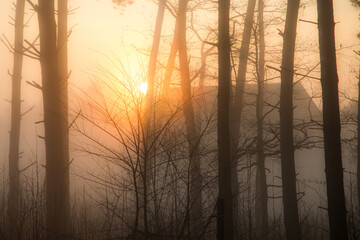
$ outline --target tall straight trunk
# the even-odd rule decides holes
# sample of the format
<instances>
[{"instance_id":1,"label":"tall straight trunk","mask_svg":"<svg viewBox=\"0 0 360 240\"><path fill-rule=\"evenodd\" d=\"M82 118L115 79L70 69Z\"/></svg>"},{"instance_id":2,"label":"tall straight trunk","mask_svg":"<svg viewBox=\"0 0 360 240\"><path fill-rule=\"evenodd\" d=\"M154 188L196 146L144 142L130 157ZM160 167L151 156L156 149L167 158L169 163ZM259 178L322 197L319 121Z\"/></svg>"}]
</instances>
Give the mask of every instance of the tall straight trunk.
<instances>
[{"instance_id":1,"label":"tall straight trunk","mask_svg":"<svg viewBox=\"0 0 360 240\"><path fill-rule=\"evenodd\" d=\"M154 146L153 142L154 140L153 136L154 124L152 120L154 112L155 79L157 58L160 44L161 31L163 22L166 0L160 0L158 10L156 21L152 47L151 51L147 76L148 87L145 99L144 120L144 149L143 151L145 155L143 161L142 165L143 177L142 175L143 183L143 199L142 203L143 207L142 216L144 231L145 239L149 239L148 212L148 195L150 183L152 176L151 172L153 171L154 160L154 155L152 154Z\"/></svg>"},{"instance_id":2,"label":"tall straight trunk","mask_svg":"<svg viewBox=\"0 0 360 240\"><path fill-rule=\"evenodd\" d=\"M340 122L338 88L338 81L336 57L334 27L333 5L332 0L317 0L318 16L319 42L320 51L321 73L322 96L323 102L323 126L325 150L325 171L327 183L328 211L329 216L330 234L330 239L347 239L347 225L343 178L343 171L341 151L340 133L341 129Z\"/></svg>"},{"instance_id":3,"label":"tall straight trunk","mask_svg":"<svg viewBox=\"0 0 360 240\"><path fill-rule=\"evenodd\" d=\"M234 239L233 212L231 180L231 171L232 163L231 158L230 135L230 120L229 116L230 110L230 100L231 74L230 53L231 49L229 33L229 16L230 0L219 0L218 3L219 10L218 21L218 98L218 120L217 118L218 149L219 193L217 205L217 238L222 240L223 239L230 240Z\"/></svg>"},{"instance_id":4,"label":"tall straight trunk","mask_svg":"<svg viewBox=\"0 0 360 240\"><path fill-rule=\"evenodd\" d=\"M238 70L238 74L236 80L236 85L232 103L231 114L231 148L233 160L233 163L231 171L232 191L234 196L233 201L234 226L234 230L235 238L239 238L239 212L238 208L239 202L239 184L238 180L237 167L239 159L236 155L239 140L240 130L241 115L243 102L243 95L246 78L247 67L251 34L252 30L256 0L248 0L247 10L246 14L241 46L240 49L240 53Z\"/></svg>"},{"instance_id":5,"label":"tall straight trunk","mask_svg":"<svg viewBox=\"0 0 360 240\"><path fill-rule=\"evenodd\" d=\"M165 98L166 99L168 99L169 91L170 87L171 77L173 72L176 56L178 49L178 15L176 19L175 26L173 40L171 46L170 52L168 60L166 67L163 83L162 94Z\"/></svg>"},{"instance_id":6,"label":"tall straight trunk","mask_svg":"<svg viewBox=\"0 0 360 240\"><path fill-rule=\"evenodd\" d=\"M64 147L66 148L65 132L68 130L64 123L67 121L67 116L64 116L63 108L63 95L61 89L61 80L58 59L57 49L56 26L54 12L54 0L38 0L38 13L40 37L40 59L42 78L42 87L44 111L45 137L46 159L46 223L48 239L67 239L68 229L70 217L66 210L69 205L69 186L68 163L65 156Z\"/></svg>"},{"instance_id":7,"label":"tall straight trunk","mask_svg":"<svg viewBox=\"0 0 360 240\"><path fill-rule=\"evenodd\" d=\"M24 19L25 0L17 0L16 4L15 23L14 57L13 62L12 87L11 112L11 124L9 150L9 183L8 206L7 212L8 222L9 239L17 239L19 231L19 187L19 176L20 178L19 165L20 125L21 121L21 82L22 76L23 54L23 41Z\"/></svg>"},{"instance_id":8,"label":"tall straight trunk","mask_svg":"<svg viewBox=\"0 0 360 240\"><path fill-rule=\"evenodd\" d=\"M258 14L259 35L259 54L257 54L258 58L257 72L258 82L257 84L258 88L256 108L257 130L257 160L256 183L256 192L255 213L256 231L258 235L259 239L267 239L268 229L268 216L267 199L268 201L267 190L266 176L265 165L264 144L263 135L263 119L264 115L263 111L264 103L264 92L265 70L265 48L264 25L264 21L263 17L264 11L264 0L259 0L258 5ZM254 37L257 39L257 36Z\"/></svg>"},{"instance_id":9,"label":"tall straight trunk","mask_svg":"<svg viewBox=\"0 0 360 240\"><path fill-rule=\"evenodd\" d=\"M206 75L207 59L209 55L214 48L215 46L210 47L209 49L205 50L205 43L203 43L201 47L200 53L201 57L201 66L199 72L199 87L201 90L201 95L203 92L203 88L205 83ZM202 94L201 96L203 96Z\"/></svg>"},{"instance_id":10,"label":"tall straight trunk","mask_svg":"<svg viewBox=\"0 0 360 240\"><path fill-rule=\"evenodd\" d=\"M64 150L63 160L67 165L64 171L65 179L65 184L68 189L70 185L69 172L69 144L68 103L68 76L69 78L68 69L68 9L68 0L58 0L58 40L57 44L59 69L60 79L61 105L63 125L62 127L64 131L63 136L64 141L63 152ZM66 219L70 219L70 200L69 191L66 191L66 195L64 196L66 205L63 210L66 217ZM69 234L71 231L71 224L69 220L66 227Z\"/></svg>"},{"instance_id":11,"label":"tall straight trunk","mask_svg":"<svg viewBox=\"0 0 360 240\"><path fill-rule=\"evenodd\" d=\"M146 121L145 125L149 125L153 110L154 98L155 90L154 92L155 81L156 67L157 59L160 43L161 32L163 21L166 2L166 0L160 0L159 3L158 11L156 20L153 40L148 69L147 77L148 87L145 100L145 121Z\"/></svg>"},{"instance_id":12,"label":"tall straight trunk","mask_svg":"<svg viewBox=\"0 0 360 240\"><path fill-rule=\"evenodd\" d=\"M358 202L358 206L360 209L360 63L359 66L359 70L358 93L358 103L357 123L357 161L357 184ZM360 53L359 54L360 56Z\"/></svg>"},{"instance_id":13,"label":"tall straight trunk","mask_svg":"<svg viewBox=\"0 0 360 240\"><path fill-rule=\"evenodd\" d=\"M191 93L191 85L187 53L186 32L186 15L188 0L179 0L178 21L177 20L178 37L179 57L181 81L181 86L184 117L185 117L186 135L189 146L190 166L190 191L189 195L190 225L190 238L197 239L198 236L203 226L202 219L202 180L200 163L199 144L200 141L198 131L195 120L195 115Z\"/></svg>"},{"instance_id":14,"label":"tall straight trunk","mask_svg":"<svg viewBox=\"0 0 360 240\"><path fill-rule=\"evenodd\" d=\"M213 50L214 46L206 50L205 49L205 44L203 41L200 52L201 58L201 66L199 70L199 83L198 85L199 89L197 90L197 94L199 97L198 101L198 105L199 109L201 109L206 108L204 87L206 76L207 58L210 52ZM197 114L197 120L199 132L201 131L202 125L202 121L204 120L203 116L202 111L198 111Z\"/></svg>"},{"instance_id":15,"label":"tall straight trunk","mask_svg":"<svg viewBox=\"0 0 360 240\"><path fill-rule=\"evenodd\" d=\"M240 53L238 71L236 82L234 97L232 107L232 120L231 118L232 126L232 132L231 139L233 143L232 144L233 151L236 152L238 145L240 126L241 117L244 92L244 88L246 80L247 65L248 61L250 42L254 19L254 14L255 10L256 0L248 0L247 10L245 19L241 45L239 53Z\"/></svg>"},{"instance_id":16,"label":"tall straight trunk","mask_svg":"<svg viewBox=\"0 0 360 240\"><path fill-rule=\"evenodd\" d=\"M293 134L293 84L295 47L297 23L299 4L300 0L288 0L285 28L283 38L282 66L281 67L281 82L280 105L280 136L281 158L281 167L283 191L284 221L287 239L301 239L301 230L299 220L296 185L296 175L294 157Z\"/></svg>"}]
</instances>

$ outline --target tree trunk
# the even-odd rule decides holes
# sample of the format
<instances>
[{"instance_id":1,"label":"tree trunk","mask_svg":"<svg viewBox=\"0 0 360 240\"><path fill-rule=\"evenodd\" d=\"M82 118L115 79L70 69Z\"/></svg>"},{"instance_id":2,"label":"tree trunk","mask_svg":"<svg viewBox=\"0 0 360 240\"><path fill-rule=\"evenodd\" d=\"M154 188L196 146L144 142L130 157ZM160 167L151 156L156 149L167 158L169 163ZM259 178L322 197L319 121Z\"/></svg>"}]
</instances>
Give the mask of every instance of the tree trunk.
<instances>
[{"instance_id":1,"label":"tree trunk","mask_svg":"<svg viewBox=\"0 0 360 240\"><path fill-rule=\"evenodd\" d=\"M64 131L63 135L64 143L63 152L64 150L64 162L68 165L70 161L69 160L69 135L68 112L68 79L69 75L68 70L68 12L68 0L58 0L58 40L57 44L59 69L60 79L61 102L62 112L61 114L63 117L62 127ZM63 209L66 219L70 219L70 200L69 191L66 191L65 200L67 206ZM65 185L69 187L70 186L69 171L69 166L65 167ZM67 233L71 234L71 222L69 221L65 227L67 228Z\"/></svg>"},{"instance_id":2,"label":"tree trunk","mask_svg":"<svg viewBox=\"0 0 360 240\"><path fill-rule=\"evenodd\" d=\"M360 210L360 63L359 66L359 71L358 94L358 104L357 123L357 161L357 184L358 202L358 207ZM360 57L360 52L359 55Z\"/></svg>"},{"instance_id":3,"label":"tree trunk","mask_svg":"<svg viewBox=\"0 0 360 240\"><path fill-rule=\"evenodd\" d=\"M239 200L239 184L238 180L237 167L239 159L236 155L238 147L240 126L241 119L241 115L243 100L243 96L244 88L246 80L246 75L250 41L254 15L256 0L248 0L247 10L245 20L244 28L242 38L242 43L240 49L239 65L238 70L238 74L236 80L236 85L234 97L232 104L231 114L232 118L231 123L231 133L232 131L231 140L231 146L233 162L231 173L233 198L234 230L235 238L239 238L239 212L238 208Z\"/></svg>"},{"instance_id":4,"label":"tree trunk","mask_svg":"<svg viewBox=\"0 0 360 240\"><path fill-rule=\"evenodd\" d=\"M167 65L166 64L166 69L164 77L162 93L163 97L167 100L168 100L169 91L171 79L172 74L176 57L176 54L178 50L178 15L176 19L175 26L173 40L171 47Z\"/></svg>"},{"instance_id":5,"label":"tree trunk","mask_svg":"<svg viewBox=\"0 0 360 240\"><path fill-rule=\"evenodd\" d=\"M160 43L161 31L162 27L165 8L166 2L166 0L160 0L159 3L158 11L156 20L155 27L153 42L150 57L149 63L147 80L148 82L148 87L146 95L145 104L146 104L145 109L145 120L149 125L152 114L154 101L154 96L155 92L154 91L155 81L156 67L157 59Z\"/></svg>"},{"instance_id":6,"label":"tree trunk","mask_svg":"<svg viewBox=\"0 0 360 240\"><path fill-rule=\"evenodd\" d=\"M143 199L142 203L143 207L141 214L143 220L144 234L145 239L149 239L148 212L148 195L150 184L151 179L153 175L152 172L155 159L154 152L155 146L153 142L154 141L153 134L154 128L154 124L152 120L154 112L155 83L156 65L159 47L164 14L166 2L166 0L160 0L158 10L156 21L152 47L151 51L147 76L148 87L145 99L144 120L144 151L145 156L142 165L143 177Z\"/></svg>"},{"instance_id":7,"label":"tree trunk","mask_svg":"<svg viewBox=\"0 0 360 240\"><path fill-rule=\"evenodd\" d=\"M201 60L201 66L199 70L199 82L198 86L199 88L197 91L197 95L199 96L198 103L198 109L205 109L204 113L205 111L206 113L206 103L205 96L204 87L206 76L207 58L210 52L213 50L214 46L210 47L209 49L205 50L205 44L203 41L200 52ZM199 131L200 132L201 132L203 121L204 119L205 121L203 111L201 111L201 110L197 112L197 124Z\"/></svg>"},{"instance_id":8,"label":"tree trunk","mask_svg":"<svg viewBox=\"0 0 360 240\"><path fill-rule=\"evenodd\" d=\"M319 42L320 51L321 73L322 96L323 102L323 126L325 150L325 169L327 184L328 208L330 231L330 239L347 239L347 226L345 200L343 181L343 171L341 151L340 133L341 129L340 122L338 88L338 81L335 44L334 31L334 26L333 5L332 0L317 0L318 16Z\"/></svg>"},{"instance_id":9,"label":"tree trunk","mask_svg":"<svg viewBox=\"0 0 360 240\"><path fill-rule=\"evenodd\" d=\"M294 159L293 132L293 73L295 49L296 33L297 23L299 4L299 0L288 0L286 19L285 28L283 38L283 47L281 73L280 113L280 135L281 157L281 166L283 193L284 215L284 221L287 239L301 239L301 230L299 220L297 200L295 163Z\"/></svg>"},{"instance_id":10,"label":"tree trunk","mask_svg":"<svg viewBox=\"0 0 360 240\"><path fill-rule=\"evenodd\" d=\"M188 0L180 0L179 5L177 26L178 32L178 39L180 71L181 79L181 85L183 108L185 118L186 134L189 146L190 166L190 197L189 195L190 203L190 238L197 239L198 235L201 231L203 226L202 217L202 180L200 162L199 146L200 142L197 126L195 120L195 115L191 93L191 86L189 68L187 55L186 32L186 15Z\"/></svg>"},{"instance_id":11,"label":"tree trunk","mask_svg":"<svg viewBox=\"0 0 360 240\"><path fill-rule=\"evenodd\" d=\"M256 184L256 193L255 212L256 232L259 239L267 239L268 229L267 189L265 166L264 144L263 135L263 110L264 102L265 60L265 50L264 27L264 21L263 17L264 11L264 0L259 0L258 4L258 8L259 40L259 51L257 64L258 90L256 108L257 130L257 161ZM257 39L257 36L254 37Z\"/></svg>"},{"instance_id":12,"label":"tree trunk","mask_svg":"<svg viewBox=\"0 0 360 240\"><path fill-rule=\"evenodd\" d=\"M44 110L45 138L46 158L46 206L47 210L46 215L47 234L49 239L67 239L68 229L70 218L67 209L69 205L69 182L68 167L69 163L66 160L64 149L67 142L64 137L68 130L64 123L66 122L67 116L64 116L63 95L61 89L61 80L58 59L56 40L56 26L54 14L54 0L38 0L38 11L40 38L40 59L42 78L42 87Z\"/></svg>"},{"instance_id":13,"label":"tree trunk","mask_svg":"<svg viewBox=\"0 0 360 240\"><path fill-rule=\"evenodd\" d=\"M22 76L23 54L23 44L24 16L25 0L17 0L15 18L15 29L14 52L12 83L11 117L10 143L9 144L9 183L8 206L7 212L8 218L8 239L17 239L21 236L18 235L19 231L19 187L19 179L20 175L19 168L19 156L21 111L21 82Z\"/></svg>"},{"instance_id":14,"label":"tree trunk","mask_svg":"<svg viewBox=\"0 0 360 240\"><path fill-rule=\"evenodd\" d=\"M249 53L250 39L254 20L254 14L255 10L256 0L248 0L247 10L245 19L244 28L242 36L242 41L240 49L240 54L239 61L238 72L236 80L236 84L232 108L232 133L231 138L233 142L232 147L234 148L233 151L236 152L238 145L242 108L244 92L244 88L246 80L247 65Z\"/></svg>"},{"instance_id":15,"label":"tree trunk","mask_svg":"<svg viewBox=\"0 0 360 240\"><path fill-rule=\"evenodd\" d=\"M230 121L229 117L230 103L231 69L230 58L230 52L231 50L229 32L229 16L230 0L219 0L218 3L219 10L218 23L218 72L218 119L217 130L218 144L219 192L217 207L217 238L220 239L232 240L234 237L233 214L231 179L231 166L232 168L230 141Z\"/></svg>"}]
</instances>

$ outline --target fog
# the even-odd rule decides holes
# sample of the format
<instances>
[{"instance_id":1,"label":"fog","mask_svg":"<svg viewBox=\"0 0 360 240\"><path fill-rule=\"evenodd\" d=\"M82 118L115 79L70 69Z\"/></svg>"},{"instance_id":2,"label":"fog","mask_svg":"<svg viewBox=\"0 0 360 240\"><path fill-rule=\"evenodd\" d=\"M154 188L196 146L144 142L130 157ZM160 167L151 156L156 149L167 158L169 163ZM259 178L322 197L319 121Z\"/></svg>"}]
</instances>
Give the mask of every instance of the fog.
<instances>
[{"instance_id":1,"label":"fog","mask_svg":"<svg viewBox=\"0 0 360 240\"><path fill-rule=\"evenodd\" d=\"M218 3L198 0L189 1L186 14L186 58L188 69L188 86L184 84L184 66L180 61L180 45L174 63L169 87L166 91L165 82L179 6L178 1L168 1L164 14L157 56L153 59L154 38L159 1L137 0L133 2L102 0L68 0L68 109L69 161L65 169L69 169L70 192L69 203L70 221L64 232L49 225L46 169L49 161L46 157L43 90L34 87L34 83L44 87L41 62L24 54L21 87L21 127L19 145L20 195L14 230L10 230L8 209L9 181L9 144L11 124L11 102L13 57L15 2L8 0L0 2L0 30L1 34L0 55L0 112L0 171L2 179L0 186L0 238L15 239L227 239L219 237L218 214L219 187L218 144L218 91L219 72L218 41ZM259 150L256 144L259 128L258 90L260 45L257 3L251 36L242 106L230 104L229 129L232 137L236 111L241 111L237 147L231 140L232 201L237 203L233 209L234 227L234 239L284 239L289 236L284 217L280 147L280 81L284 28L286 16L286 1L266 0L264 11L265 67L261 121L267 205L266 232L258 216L258 169ZM330 239L325 168L321 79L316 1L300 2L296 34L296 43L294 67L293 120L296 191L302 239ZM339 92L344 180L349 239L360 238L357 181L357 110L359 62L359 11L350 1L334 0L335 40ZM231 64L231 97L234 97L248 1L231 1L230 20ZM37 39L33 47L40 49L38 13L27 2L25 6L24 45ZM149 73L152 62L156 65L153 82L149 81ZM150 84L145 92L144 83ZM234 180L238 185L234 191Z\"/></svg>"}]
</instances>

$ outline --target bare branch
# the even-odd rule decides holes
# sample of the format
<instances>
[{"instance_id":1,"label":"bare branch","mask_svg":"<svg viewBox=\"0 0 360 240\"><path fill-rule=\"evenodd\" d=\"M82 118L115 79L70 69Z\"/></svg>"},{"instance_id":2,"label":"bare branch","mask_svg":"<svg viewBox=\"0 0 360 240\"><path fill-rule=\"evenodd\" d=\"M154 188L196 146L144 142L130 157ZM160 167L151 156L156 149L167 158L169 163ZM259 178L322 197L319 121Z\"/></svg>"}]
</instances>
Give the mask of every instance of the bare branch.
<instances>
[{"instance_id":1,"label":"bare branch","mask_svg":"<svg viewBox=\"0 0 360 240\"><path fill-rule=\"evenodd\" d=\"M42 90L42 88L39 84L34 81L30 82L31 81L27 81L25 82L32 86L40 90Z\"/></svg>"}]
</instances>

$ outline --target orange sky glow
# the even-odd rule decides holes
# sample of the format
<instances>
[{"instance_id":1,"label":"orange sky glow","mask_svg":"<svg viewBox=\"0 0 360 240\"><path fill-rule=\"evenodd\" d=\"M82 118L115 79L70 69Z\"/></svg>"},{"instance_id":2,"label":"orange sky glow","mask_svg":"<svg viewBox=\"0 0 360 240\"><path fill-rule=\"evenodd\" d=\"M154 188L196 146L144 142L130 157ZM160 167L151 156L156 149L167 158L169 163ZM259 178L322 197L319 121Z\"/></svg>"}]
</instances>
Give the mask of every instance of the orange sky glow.
<instances>
[{"instance_id":1,"label":"orange sky glow","mask_svg":"<svg viewBox=\"0 0 360 240\"><path fill-rule=\"evenodd\" d=\"M153 33L157 10L156 2L149 0L135 0L133 4L122 9L115 7L111 0L69 0L69 7L75 11L69 17L69 27L72 31L69 41L69 68L72 72L70 80L70 95L76 93L77 89L86 89L92 81L92 75L96 73L97 66L106 66L116 74L122 69L127 72L127 78L134 79L140 84L145 81L148 52L151 46ZM336 42L338 50L338 58L340 85L341 89L352 89L355 85L354 73L358 71L358 60L352 50L359 50L359 42L356 37L359 27L358 11L346 0L334 0L336 28ZM0 94L1 98L0 107L3 114L0 120L0 135L8 137L10 104L2 99L10 99L11 93L10 76L6 73L12 69L12 55L4 45L0 43L0 75L1 83ZM27 131L34 131L33 123L42 119L41 95L38 90L24 83L23 88L23 110L35 106L32 112L23 123L25 136ZM0 4L0 33L13 42L13 27L9 24L10 16L14 16L12 8L13 0L2 0ZM165 64L171 44L174 25L174 17L166 11L162 34L163 38L160 49L159 58ZM317 33L316 25L303 22L299 22L298 37L298 43L312 43L316 45ZM23 77L24 81L34 81L41 83L39 62L25 57ZM26 18L28 22L25 31L25 38L31 42L38 35L37 16L27 7L27 13ZM204 10L198 12L195 18L195 23L202 28L209 26L216 29L216 12L208 13ZM301 8L300 18L311 21L317 21L315 1L306 1ZM189 30L188 40L192 43L189 47L191 61L198 65L196 58L199 54L197 37ZM246 1L234 1L235 5L246 6ZM266 3L269 7L273 3L278 4L282 1L270 0ZM319 58L310 54L302 61ZM121 69L116 70L116 63L122 63ZM200 30L200 34L206 34L206 30ZM273 43L267 42L269 49ZM269 17L270 12L265 12Z\"/></svg>"}]
</instances>

